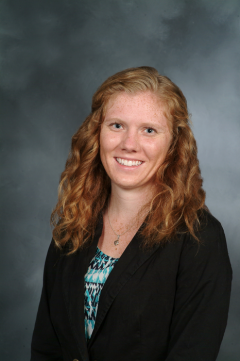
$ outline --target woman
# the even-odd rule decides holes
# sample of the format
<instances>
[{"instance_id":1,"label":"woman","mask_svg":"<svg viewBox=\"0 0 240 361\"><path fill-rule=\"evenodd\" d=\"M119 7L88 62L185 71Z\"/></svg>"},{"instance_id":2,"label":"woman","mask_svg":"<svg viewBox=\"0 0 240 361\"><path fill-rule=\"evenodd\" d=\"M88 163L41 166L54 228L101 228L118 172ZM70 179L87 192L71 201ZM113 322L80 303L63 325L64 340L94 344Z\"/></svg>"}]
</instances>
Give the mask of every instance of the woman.
<instances>
[{"instance_id":1,"label":"woman","mask_svg":"<svg viewBox=\"0 0 240 361\"><path fill-rule=\"evenodd\" d=\"M92 111L72 139L72 149L61 178L58 203L52 214L53 236L45 264L43 289L32 341L32 361L54 360L109 361L178 361L216 360L227 321L232 273L224 233L220 223L207 211L198 162L196 142L190 128L186 100L180 89L166 77L159 75L155 68L141 67L124 70L107 79L93 96Z\"/></svg>"}]
</instances>

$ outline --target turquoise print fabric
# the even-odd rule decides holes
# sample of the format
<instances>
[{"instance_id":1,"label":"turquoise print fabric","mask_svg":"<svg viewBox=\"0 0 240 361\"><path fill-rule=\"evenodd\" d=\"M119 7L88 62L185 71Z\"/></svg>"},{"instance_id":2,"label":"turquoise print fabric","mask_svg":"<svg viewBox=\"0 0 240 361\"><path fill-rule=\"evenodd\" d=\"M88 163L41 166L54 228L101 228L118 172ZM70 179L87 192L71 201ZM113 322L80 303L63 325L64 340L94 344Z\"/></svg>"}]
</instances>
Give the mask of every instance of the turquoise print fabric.
<instances>
[{"instance_id":1,"label":"turquoise print fabric","mask_svg":"<svg viewBox=\"0 0 240 361\"><path fill-rule=\"evenodd\" d=\"M95 255L91 261L87 272L85 275L85 294L84 305L85 327L85 335L87 340L90 339L95 324L99 300L101 291L106 280L119 258L114 258L104 254L97 246L97 250Z\"/></svg>"}]
</instances>

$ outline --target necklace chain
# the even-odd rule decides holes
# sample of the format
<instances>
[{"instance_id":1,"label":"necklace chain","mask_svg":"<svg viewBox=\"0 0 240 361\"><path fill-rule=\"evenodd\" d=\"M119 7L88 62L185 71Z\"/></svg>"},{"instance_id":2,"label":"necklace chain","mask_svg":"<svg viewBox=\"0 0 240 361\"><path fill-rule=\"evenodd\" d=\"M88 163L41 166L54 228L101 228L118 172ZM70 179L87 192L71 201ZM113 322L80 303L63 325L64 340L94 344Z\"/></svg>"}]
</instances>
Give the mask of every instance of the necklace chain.
<instances>
[{"instance_id":1,"label":"necklace chain","mask_svg":"<svg viewBox=\"0 0 240 361\"><path fill-rule=\"evenodd\" d=\"M109 206L108 209L107 213L108 217L108 220L111 228L114 233L117 237L118 238L114 241L114 245L117 246L119 244L119 240L120 236L124 235L126 233L136 224L137 220L125 231L123 233L119 234L116 233L111 224L109 216Z\"/></svg>"}]
</instances>

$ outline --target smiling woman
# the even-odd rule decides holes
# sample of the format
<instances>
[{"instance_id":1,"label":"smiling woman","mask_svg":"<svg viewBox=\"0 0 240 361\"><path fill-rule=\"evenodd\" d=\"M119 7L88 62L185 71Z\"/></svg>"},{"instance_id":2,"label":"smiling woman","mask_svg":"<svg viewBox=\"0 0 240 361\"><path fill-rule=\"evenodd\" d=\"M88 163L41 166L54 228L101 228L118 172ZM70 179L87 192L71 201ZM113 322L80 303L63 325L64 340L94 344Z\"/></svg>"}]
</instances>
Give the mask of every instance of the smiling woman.
<instances>
[{"instance_id":1,"label":"smiling woman","mask_svg":"<svg viewBox=\"0 0 240 361\"><path fill-rule=\"evenodd\" d=\"M93 96L92 111L72 139L72 149L61 177L58 202L52 214L53 236L45 264L43 289L32 341L32 361L68 361L72 360L135 361L212 361L216 359L227 322L232 273L224 233L221 225L207 210L197 155L197 145L190 127L186 100L180 89L169 79L150 67L128 69L114 75L105 81Z\"/></svg>"},{"instance_id":2,"label":"smiling woman","mask_svg":"<svg viewBox=\"0 0 240 361\"><path fill-rule=\"evenodd\" d=\"M167 152L169 148L171 139L171 132L168 126L167 120L164 114L164 105L160 105L157 96L149 91L133 94L121 93L110 100L106 109L105 119L102 124L100 136L100 154L102 163L107 173L111 180L112 187L121 187L125 189L135 189L140 193L144 190L145 194L150 194L155 182L154 176L166 157Z\"/></svg>"},{"instance_id":3,"label":"smiling woman","mask_svg":"<svg viewBox=\"0 0 240 361\"><path fill-rule=\"evenodd\" d=\"M202 180L198 163L196 142L189 124L189 117L186 100L180 89L168 78L159 74L155 69L148 67L140 67L126 70L116 74L106 80L93 96L92 111L72 139L72 149L60 182L58 203L52 214L52 223L54 227L54 238L59 247L69 243L73 252L88 242L94 231L101 212L106 215L106 207L114 220L115 226L121 230L125 229L137 218L135 233L142 223L148 209L148 220L143 230L144 239L142 244L148 247L173 237L178 229L186 226L194 238L200 210L204 209L205 193L202 187ZM116 158L121 158L119 164L131 159L143 162L139 169L131 166L131 179L135 177L136 185L127 191L127 182L131 181L126 172L126 163L119 169ZM124 211L116 208L123 195L129 202L133 195L136 200L124 206ZM109 156L108 146L115 147L121 134L123 142L113 156ZM113 191L115 184L114 179L119 176L126 186L124 193L118 187ZM117 249L119 254L127 245L122 241L122 249ZM148 130L154 131L150 137ZM113 201L118 195L118 202ZM143 182L147 187L141 187ZM141 157L136 159L136 154ZM113 146L108 143L112 141Z\"/></svg>"},{"instance_id":4,"label":"smiling woman","mask_svg":"<svg viewBox=\"0 0 240 361\"><path fill-rule=\"evenodd\" d=\"M129 212L128 218L122 218L122 223L128 229L128 223L132 222L131 214L146 206L153 197L155 185L155 177L156 173L164 161L172 138L167 119L164 114L164 110L165 106L159 102L157 96L153 93L149 91L135 93L137 94L120 93L109 100L106 109L105 117L101 126L100 139L100 157L105 170L111 181L111 202L108 209L113 205L116 197L124 198L135 203L138 198L138 204L135 204L133 209L128 205L125 210L125 214ZM111 234L110 230L105 229L104 234L106 236L100 238L100 244L105 253L117 257L121 255L131 239L128 234L121 238L121 245L117 248L113 249L109 238L107 235ZM119 219L120 211L113 223L115 229L120 229ZM134 234L139 227L139 222L136 222L136 227L131 227ZM125 230L123 225L120 230ZM119 200L115 202L119 205Z\"/></svg>"}]
</instances>

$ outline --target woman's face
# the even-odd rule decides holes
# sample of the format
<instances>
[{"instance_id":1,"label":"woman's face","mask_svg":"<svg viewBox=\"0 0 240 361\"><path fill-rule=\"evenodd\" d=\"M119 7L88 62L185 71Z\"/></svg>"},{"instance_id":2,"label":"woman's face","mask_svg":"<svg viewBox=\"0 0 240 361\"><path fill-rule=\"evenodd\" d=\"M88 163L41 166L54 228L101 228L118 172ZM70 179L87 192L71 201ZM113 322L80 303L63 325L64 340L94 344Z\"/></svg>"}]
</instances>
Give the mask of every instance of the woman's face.
<instances>
[{"instance_id":1,"label":"woman's face","mask_svg":"<svg viewBox=\"0 0 240 361\"><path fill-rule=\"evenodd\" d=\"M102 163L113 184L118 187L126 189L135 189L137 188L146 190L151 188L154 182L155 175L159 167L164 161L171 142L171 134L169 129L168 122L164 114L164 106L151 91L132 94L122 92L112 97L107 105L105 118L101 126L100 139L100 155Z\"/></svg>"}]
</instances>

